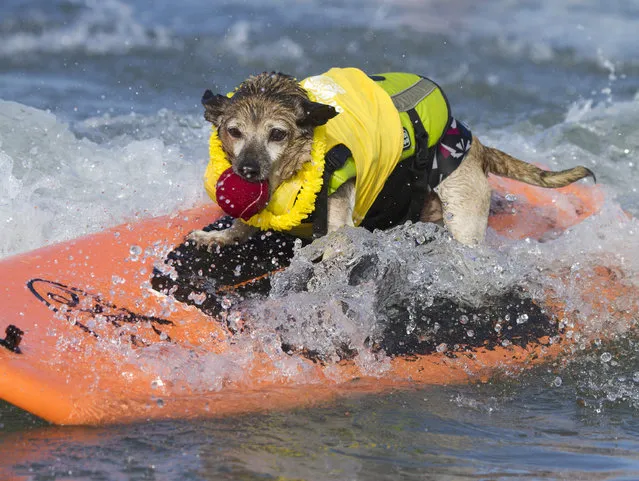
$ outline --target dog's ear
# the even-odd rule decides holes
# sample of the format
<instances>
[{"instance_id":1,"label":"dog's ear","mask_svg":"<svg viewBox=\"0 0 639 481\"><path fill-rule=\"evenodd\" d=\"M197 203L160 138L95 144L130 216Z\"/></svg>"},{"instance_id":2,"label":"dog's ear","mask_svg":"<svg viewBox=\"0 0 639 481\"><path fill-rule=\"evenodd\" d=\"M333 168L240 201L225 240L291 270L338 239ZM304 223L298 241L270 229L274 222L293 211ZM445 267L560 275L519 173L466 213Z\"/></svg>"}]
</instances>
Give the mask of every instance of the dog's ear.
<instances>
[{"instance_id":1,"label":"dog's ear","mask_svg":"<svg viewBox=\"0 0 639 481\"><path fill-rule=\"evenodd\" d=\"M205 108L204 117L206 120L217 126L218 120L219 118L230 101L229 98L223 95L216 95L207 89L204 93L201 100L202 103Z\"/></svg>"},{"instance_id":2,"label":"dog's ear","mask_svg":"<svg viewBox=\"0 0 639 481\"><path fill-rule=\"evenodd\" d=\"M297 121L297 124L302 127L315 127L326 124L327 122L338 114L337 110L332 106L315 102L305 99L302 102L302 107L303 113L302 118Z\"/></svg>"}]
</instances>

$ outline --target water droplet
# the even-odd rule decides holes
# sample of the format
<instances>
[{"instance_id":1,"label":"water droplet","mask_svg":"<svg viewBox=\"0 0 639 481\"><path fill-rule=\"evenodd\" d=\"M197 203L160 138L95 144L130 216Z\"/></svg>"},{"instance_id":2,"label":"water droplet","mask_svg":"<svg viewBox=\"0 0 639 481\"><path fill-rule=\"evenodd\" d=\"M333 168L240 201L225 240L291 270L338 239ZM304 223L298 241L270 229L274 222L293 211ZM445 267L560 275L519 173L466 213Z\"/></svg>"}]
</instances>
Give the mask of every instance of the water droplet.
<instances>
[{"instance_id":1,"label":"water droplet","mask_svg":"<svg viewBox=\"0 0 639 481\"><path fill-rule=\"evenodd\" d=\"M517 325L526 323L528 319L528 315L526 314L522 314L516 318L516 323L519 324Z\"/></svg>"},{"instance_id":2,"label":"water droplet","mask_svg":"<svg viewBox=\"0 0 639 481\"><path fill-rule=\"evenodd\" d=\"M475 334L473 330L471 329L470 329L466 331L467 336L471 338L474 337L474 333Z\"/></svg>"},{"instance_id":3,"label":"water droplet","mask_svg":"<svg viewBox=\"0 0 639 481\"><path fill-rule=\"evenodd\" d=\"M131 245L129 251L131 260L136 261L137 261L139 257L143 251L141 247L137 245Z\"/></svg>"},{"instance_id":4,"label":"water droplet","mask_svg":"<svg viewBox=\"0 0 639 481\"><path fill-rule=\"evenodd\" d=\"M638 371L633 374L633 381L639 383L639 371Z\"/></svg>"},{"instance_id":5,"label":"water droplet","mask_svg":"<svg viewBox=\"0 0 639 481\"><path fill-rule=\"evenodd\" d=\"M459 319L459 322L464 325L468 323L469 319L466 315L462 315Z\"/></svg>"},{"instance_id":6,"label":"water droplet","mask_svg":"<svg viewBox=\"0 0 639 481\"><path fill-rule=\"evenodd\" d=\"M227 297L223 297L220 303L223 309L229 309L232 305L232 301L231 299Z\"/></svg>"},{"instance_id":7,"label":"water droplet","mask_svg":"<svg viewBox=\"0 0 639 481\"><path fill-rule=\"evenodd\" d=\"M438 345L437 344L436 350L437 352L442 353L447 351L448 347L446 343L442 343Z\"/></svg>"},{"instance_id":8,"label":"water droplet","mask_svg":"<svg viewBox=\"0 0 639 481\"><path fill-rule=\"evenodd\" d=\"M190 292L187 298L192 301L197 305L201 305L206 301L207 297L206 293L202 293Z\"/></svg>"},{"instance_id":9,"label":"water droplet","mask_svg":"<svg viewBox=\"0 0 639 481\"><path fill-rule=\"evenodd\" d=\"M552 386L557 387L561 386L563 381L561 377L557 376L552 382Z\"/></svg>"},{"instance_id":10,"label":"water droplet","mask_svg":"<svg viewBox=\"0 0 639 481\"><path fill-rule=\"evenodd\" d=\"M510 202L513 202L517 200L517 198L514 194L510 193L508 193L505 195L505 199Z\"/></svg>"},{"instance_id":11,"label":"water droplet","mask_svg":"<svg viewBox=\"0 0 639 481\"><path fill-rule=\"evenodd\" d=\"M411 320L406 326L406 334L410 335L416 328L417 326L415 322Z\"/></svg>"},{"instance_id":12,"label":"water droplet","mask_svg":"<svg viewBox=\"0 0 639 481\"><path fill-rule=\"evenodd\" d=\"M154 389L164 387L164 384L161 378L158 377L151 382L151 387Z\"/></svg>"},{"instance_id":13,"label":"water droplet","mask_svg":"<svg viewBox=\"0 0 639 481\"><path fill-rule=\"evenodd\" d=\"M240 331L242 328L242 315L240 311L233 311L228 314L227 322L230 329L234 332Z\"/></svg>"},{"instance_id":14,"label":"water droplet","mask_svg":"<svg viewBox=\"0 0 639 481\"><path fill-rule=\"evenodd\" d=\"M163 400L159 398L156 401L156 405L157 403L158 407L163 408L165 404Z\"/></svg>"},{"instance_id":15,"label":"water droplet","mask_svg":"<svg viewBox=\"0 0 639 481\"><path fill-rule=\"evenodd\" d=\"M605 352L601 354L600 358L602 362L608 362L612 359L612 355L610 353L606 352Z\"/></svg>"},{"instance_id":16,"label":"water droplet","mask_svg":"<svg viewBox=\"0 0 639 481\"><path fill-rule=\"evenodd\" d=\"M414 271L410 271L407 276L407 280L412 284L417 284L420 282L421 276L419 272Z\"/></svg>"}]
</instances>

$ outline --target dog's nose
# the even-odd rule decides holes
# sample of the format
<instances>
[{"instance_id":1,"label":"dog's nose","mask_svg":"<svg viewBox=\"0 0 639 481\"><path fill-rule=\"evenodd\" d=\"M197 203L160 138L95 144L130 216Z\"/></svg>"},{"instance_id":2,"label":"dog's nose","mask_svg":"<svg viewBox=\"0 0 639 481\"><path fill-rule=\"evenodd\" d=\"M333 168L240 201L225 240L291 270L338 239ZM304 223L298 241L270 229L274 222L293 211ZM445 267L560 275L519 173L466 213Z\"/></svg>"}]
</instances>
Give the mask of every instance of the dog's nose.
<instances>
[{"instance_id":1,"label":"dog's nose","mask_svg":"<svg viewBox=\"0 0 639 481\"><path fill-rule=\"evenodd\" d=\"M257 180L259 176L260 172L259 166L255 163L245 163L239 167L239 174L247 180Z\"/></svg>"}]
</instances>

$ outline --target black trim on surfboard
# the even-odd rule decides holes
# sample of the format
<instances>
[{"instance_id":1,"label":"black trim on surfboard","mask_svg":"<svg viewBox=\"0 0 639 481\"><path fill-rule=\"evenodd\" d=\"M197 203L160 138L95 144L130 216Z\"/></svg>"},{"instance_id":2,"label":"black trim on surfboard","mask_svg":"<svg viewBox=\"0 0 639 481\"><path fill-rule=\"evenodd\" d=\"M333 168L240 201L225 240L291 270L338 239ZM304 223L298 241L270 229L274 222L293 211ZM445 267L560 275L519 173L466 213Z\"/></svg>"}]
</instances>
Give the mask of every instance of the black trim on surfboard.
<instances>
[{"instance_id":1,"label":"black trim on surfboard","mask_svg":"<svg viewBox=\"0 0 639 481\"><path fill-rule=\"evenodd\" d=\"M396 355L427 355L439 350L451 356L455 353L469 351L481 347L492 350L500 346L505 347L512 345L523 347L529 344L539 342L539 338L556 336L559 332L558 323L520 289L514 288L498 296L489 296L483 299L480 306L468 306L456 299L441 297L435 297L432 305L416 307L410 314L401 305L393 306L395 312L378 340L368 340L372 347Z\"/></svg>"},{"instance_id":2,"label":"black trim on surfboard","mask_svg":"<svg viewBox=\"0 0 639 481\"><path fill-rule=\"evenodd\" d=\"M264 296L270 291L270 275L288 266L293 256L293 248L297 238L286 234L270 231L257 233L244 244L221 247L209 252L204 248L199 248L188 242L181 244L168 254L165 260L165 269L155 267L151 281L152 288L159 292L169 295L186 304L195 306L209 315L216 316L241 298ZM223 230L231 226L233 219L227 216L202 229L205 231Z\"/></svg>"},{"instance_id":3,"label":"black trim on surfboard","mask_svg":"<svg viewBox=\"0 0 639 481\"><path fill-rule=\"evenodd\" d=\"M5 329L5 338L3 339L0 338L0 346L4 347L9 350L20 355L21 351L18 345L21 343L24 332L16 326L11 324Z\"/></svg>"},{"instance_id":4,"label":"black trim on surfboard","mask_svg":"<svg viewBox=\"0 0 639 481\"><path fill-rule=\"evenodd\" d=\"M389 356L425 355L439 351L451 356L481 348L493 349L497 347L511 345L524 346L531 343L538 343L541 338L554 336L560 333L557 320L551 317L521 288L515 287L501 295L484 298L479 306L470 306L459 299L442 297L434 298L432 305L418 307L419 312L409 312L408 302L390 306L384 316L389 320L376 337L367 339L367 348L384 351ZM296 238L285 234L270 231L258 233L244 244L223 247L210 252L185 242L169 253L165 261L165 268L155 269L151 283L153 288L180 301L198 308L222 321L224 317L218 314L243 299L266 297L270 289L270 277L276 272L290 265ZM294 322L278 328L284 352L302 355L313 360L324 362L321 354L310 347L293 347L287 340L287 331L300 328ZM345 340L336 340L335 352L340 359L348 359L357 356L357 350ZM221 230L229 227L233 220L226 216L203 230ZM359 272L367 266L356 266L358 276L367 276ZM234 334L237 328L227 324L227 328Z\"/></svg>"}]
</instances>

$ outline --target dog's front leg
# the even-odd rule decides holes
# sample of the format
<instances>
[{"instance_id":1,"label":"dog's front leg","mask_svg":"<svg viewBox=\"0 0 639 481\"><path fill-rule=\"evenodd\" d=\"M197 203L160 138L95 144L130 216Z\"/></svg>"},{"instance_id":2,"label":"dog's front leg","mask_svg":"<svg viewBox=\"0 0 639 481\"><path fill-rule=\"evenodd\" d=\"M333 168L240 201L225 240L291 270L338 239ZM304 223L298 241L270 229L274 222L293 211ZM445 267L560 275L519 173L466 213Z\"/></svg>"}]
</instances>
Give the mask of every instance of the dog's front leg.
<instances>
[{"instance_id":1,"label":"dog's front leg","mask_svg":"<svg viewBox=\"0 0 639 481\"><path fill-rule=\"evenodd\" d=\"M243 222L239 219L235 219L232 225L226 229L217 231L215 230L207 232L202 230L194 230L185 238L199 247L206 247L208 251L212 251L217 246L224 246L236 243L242 244L258 230L258 229Z\"/></svg>"},{"instance_id":2,"label":"dog's front leg","mask_svg":"<svg viewBox=\"0 0 639 481\"><path fill-rule=\"evenodd\" d=\"M355 179L350 179L339 187L328 199L328 209L327 229L328 233L333 232L344 226L354 226L353 219L353 212L355 204Z\"/></svg>"},{"instance_id":3,"label":"dog's front leg","mask_svg":"<svg viewBox=\"0 0 639 481\"><path fill-rule=\"evenodd\" d=\"M354 180L349 180L343 184L328 198L327 211L327 234L331 234L317 241L320 243L314 243L319 250L317 252L317 260L327 260L335 258L342 254L345 246L348 244L348 236L343 233L334 233L343 226L354 226L352 217L355 204L355 184Z\"/></svg>"}]
</instances>

